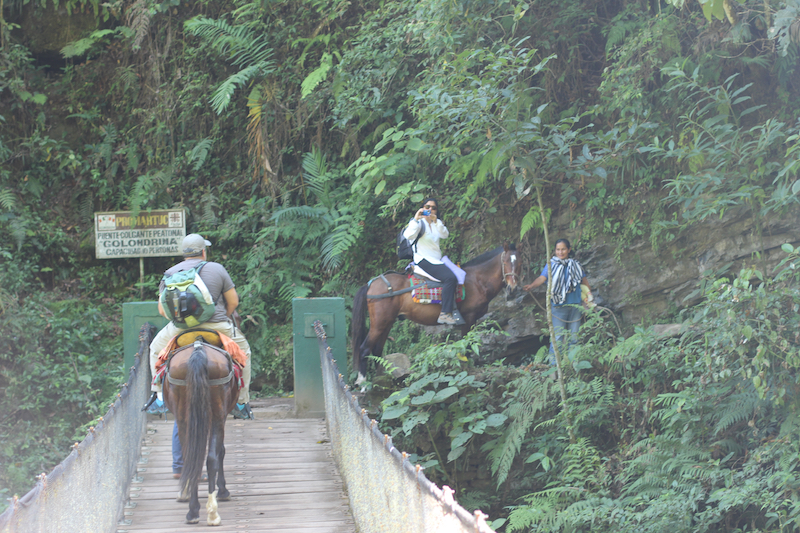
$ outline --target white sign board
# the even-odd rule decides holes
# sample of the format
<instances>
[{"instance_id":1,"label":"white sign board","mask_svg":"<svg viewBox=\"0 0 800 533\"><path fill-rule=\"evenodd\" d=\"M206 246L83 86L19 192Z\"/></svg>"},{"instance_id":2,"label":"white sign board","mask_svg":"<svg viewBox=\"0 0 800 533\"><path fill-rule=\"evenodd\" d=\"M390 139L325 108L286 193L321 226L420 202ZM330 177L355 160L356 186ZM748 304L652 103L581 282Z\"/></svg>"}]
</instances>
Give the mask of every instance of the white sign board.
<instances>
[{"instance_id":1,"label":"white sign board","mask_svg":"<svg viewBox=\"0 0 800 533\"><path fill-rule=\"evenodd\" d=\"M100 212L95 214L96 258L101 259L140 257L181 256L180 244L186 235L185 213L182 209L141 212L135 217L131 217L131 212Z\"/></svg>"}]
</instances>

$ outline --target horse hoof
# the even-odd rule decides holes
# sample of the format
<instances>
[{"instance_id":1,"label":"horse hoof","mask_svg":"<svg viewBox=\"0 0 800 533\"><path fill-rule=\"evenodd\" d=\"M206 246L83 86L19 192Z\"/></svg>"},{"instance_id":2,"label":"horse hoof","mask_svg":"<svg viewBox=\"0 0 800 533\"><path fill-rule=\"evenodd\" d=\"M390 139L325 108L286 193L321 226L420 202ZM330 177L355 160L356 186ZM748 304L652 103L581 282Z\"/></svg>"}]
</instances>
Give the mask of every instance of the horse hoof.
<instances>
[{"instance_id":1,"label":"horse hoof","mask_svg":"<svg viewBox=\"0 0 800 533\"><path fill-rule=\"evenodd\" d=\"M184 496L179 492L176 499L177 502L187 502L189 501L189 497L188 496Z\"/></svg>"},{"instance_id":2,"label":"horse hoof","mask_svg":"<svg viewBox=\"0 0 800 533\"><path fill-rule=\"evenodd\" d=\"M208 500L206 505L207 515L207 524L210 526L216 526L221 524L221 518L218 512L218 506L217 501L218 491L214 491L208 495Z\"/></svg>"},{"instance_id":3,"label":"horse hoof","mask_svg":"<svg viewBox=\"0 0 800 533\"><path fill-rule=\"evenodd\" d=\"M230 501L231 499L231 493L227 490L223 491L225 492L220 492L217 499L219 501Z\"/></svg>"},{"instance_id":4,"label":"horse hoof","mask_svg":"<svg viewBox=\"0 0 800 533\"><path fill-rule=\"evenodd\" d=\"M195 524L199 523L199 515L198 517L190 518L187 516L185 523L190 524Z\"/></svg>"}]
</instances>

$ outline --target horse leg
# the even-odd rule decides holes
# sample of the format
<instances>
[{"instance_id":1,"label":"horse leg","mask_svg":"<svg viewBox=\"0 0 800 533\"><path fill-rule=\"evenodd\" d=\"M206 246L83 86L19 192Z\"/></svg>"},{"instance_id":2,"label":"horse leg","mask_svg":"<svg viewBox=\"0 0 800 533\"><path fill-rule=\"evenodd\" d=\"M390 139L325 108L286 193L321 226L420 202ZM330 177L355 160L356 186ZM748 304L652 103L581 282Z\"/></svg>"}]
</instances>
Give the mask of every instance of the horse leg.
<instances>
[{"instance_id":1,"label":"horse leg","mask_svg":"<svg viewBox=\"0 0 800 533\"><path fill-rule=\"evenodd\" d=\"M355 383L359 385L366 379L367 365L367 358L370 354L377 357L381 356L384 345L393 324L396 319L401 307L401 300L395 297L390 308L379 308L377 304L372 303L369 307L370 324L370 328L366 337L360 348L359 360L358 377Z\"/></svg>"},{"instance_id":2,"label":"horse leg","mask_svg":"<svg viewBox=\"0 0 800 533\"><path fill-rule=\"evenodd\" d=\"M186 516L186 523L191 524L195 524L199 522L199 513L200 505L198 495L198 483L197 479L189 480L190 493L191 493L189 505L189 511Z\"/></svg>"},{"instance_id":3,"label":"horse leg","mask_svg":"<svg viewBox=\"0 0 800 533\"><path fill-rule=\"evenodd\" d=\"M226 451L223 443L220 450L219 455L219 469L217 475L218 501L230 501L230 491L226 487L226 483L224 475L224 458Z\"/></svg>"},{"instance_id":4,"label":"horse leg","mask_svg":"<svg viewBox=\"0 0 800 533\"><path fill-rule=\"evenodd\" d=\"M362 344L358 349L360 350L358 361L359 361L358 376L355 384L359 385L366 379L367 367L367 357L372 351L371 328L370 332Z\"/></svg>"},{"instance_id":5,"label":"horse leg","mask_svg":"<svg viewBox=\"0 0 800 533\"><path fill-rule=\"evenodd\" d=\"M212 424L211 433L208 445L208 453L206 465L208 474L208 498L206 507L207 515L207 524L211 526L221 525L221 518L218 513L217 498L218 493L215 489L217 482L217 476L220 470L220 459L219 455L221 442L223 437L220 433L219 429L220 425L218 417L212 412L213 419ZM211 411L217 411L216 408Z\"/></svg>"},{"instance_id":6,"label":"horse leg","mask_svg":"<svg viewBox=\"0 0 800 533\"><path fill-rule=\"evenodd\" d=\"M230 493L226 487L223 468L223 462L225 454L224 439L224 422L217 419L213 422L212 429L212 433L209 445L209 453L207 461L208 481L208 493L210 494L217 489L218 496L217 500L226 501L230 499Z\"/></svg>"}]
</instances>

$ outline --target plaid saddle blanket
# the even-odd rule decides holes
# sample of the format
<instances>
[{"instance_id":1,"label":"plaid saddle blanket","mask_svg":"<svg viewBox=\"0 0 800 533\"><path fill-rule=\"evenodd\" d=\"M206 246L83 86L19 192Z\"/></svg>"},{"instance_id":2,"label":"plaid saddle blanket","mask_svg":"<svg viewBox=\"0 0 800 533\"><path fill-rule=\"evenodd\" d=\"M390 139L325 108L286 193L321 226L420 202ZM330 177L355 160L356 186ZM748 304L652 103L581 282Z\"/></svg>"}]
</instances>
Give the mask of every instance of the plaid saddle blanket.
<instances>
[{"instance_id":1,"label":"plaid saddle blanket","mask_svg":"<svg viewBox=\"0 0 800 533\"><path fill-rule=\"evenodd\" d=\"M441 304L441 299L442 287L432 288L423 287L412 290L412 298L415 303L426 304ZM431 282L431 280L411 274L409 277L410 286L418 285L425 282ZM461 302L465 297L465 289L463 285L458 285L456 289L456 302Z\"/></svg>"}]
</instances>

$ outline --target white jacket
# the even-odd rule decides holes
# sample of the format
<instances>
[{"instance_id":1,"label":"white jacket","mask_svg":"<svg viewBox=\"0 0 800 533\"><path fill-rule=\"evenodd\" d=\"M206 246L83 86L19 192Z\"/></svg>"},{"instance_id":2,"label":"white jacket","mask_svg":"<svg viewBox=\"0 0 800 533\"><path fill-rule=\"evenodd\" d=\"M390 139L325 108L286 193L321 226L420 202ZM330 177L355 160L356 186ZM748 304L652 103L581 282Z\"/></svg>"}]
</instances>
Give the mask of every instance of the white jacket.
<instances>
[{"instance_id":1,"label":"white jacket","mask_svg":"<svg viewBox=\"0 0 800 533\"><path fill-rule=\"evenodd\" d=\"M419 220L412 218L407 227L403 233L404 237L412 243L424 225L425 230L414 248L414 256L413 261L418 264L421 260L425 259L432 264L444 264L441 260L443 255L439 245L439 241L448 237L449 232L445 225L438 218L432 226L424 218Z\"/></svg>"}]
</instances>

